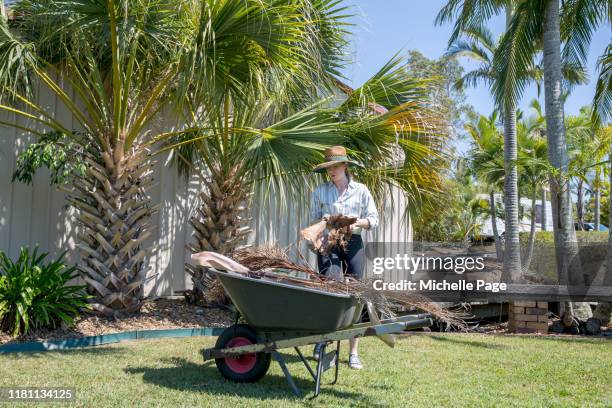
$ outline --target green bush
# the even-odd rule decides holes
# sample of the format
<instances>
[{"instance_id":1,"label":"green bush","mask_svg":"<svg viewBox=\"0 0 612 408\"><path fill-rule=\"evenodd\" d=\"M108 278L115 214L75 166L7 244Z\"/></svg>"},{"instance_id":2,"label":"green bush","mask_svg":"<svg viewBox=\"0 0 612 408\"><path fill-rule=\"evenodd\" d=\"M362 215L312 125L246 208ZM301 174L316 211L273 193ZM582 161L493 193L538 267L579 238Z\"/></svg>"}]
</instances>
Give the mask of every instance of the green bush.
<instances>
[{"instance_id":1,"label":"green bush","mask_svg":"<svg viewBox=\"0 0 612 408\"><path fill-rule=\"evenodd\" d=\"M88 308L86 301L90 296L85 293L83 285L67 285L68 281L78 276L77 267L67 267L63 262L64 253L57 260L47 263L43 262L48 254L38 255L38 247L31 254L28 248L21 248L18 260L14 263L4 252L0 251L0 328L15 336L28 333L32 328L55 328L63 322L68 325L73 325L75 317L79 314L79 308Z\"/></svg>"}]
</instances>

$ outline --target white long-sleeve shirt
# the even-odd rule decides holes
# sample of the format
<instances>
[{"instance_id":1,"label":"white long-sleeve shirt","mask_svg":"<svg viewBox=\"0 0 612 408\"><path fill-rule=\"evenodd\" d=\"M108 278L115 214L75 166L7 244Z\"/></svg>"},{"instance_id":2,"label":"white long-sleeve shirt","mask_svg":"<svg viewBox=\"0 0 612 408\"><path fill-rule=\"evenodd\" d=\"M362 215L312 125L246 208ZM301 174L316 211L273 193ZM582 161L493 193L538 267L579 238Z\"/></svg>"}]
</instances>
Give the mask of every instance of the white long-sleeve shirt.
<instances>
[{"instance_id":1,"label":"white long-sleeve shirt","mask_svg":"<svg viewBox=\"0 0 612 408\"><path fill-rule=\"evenodd\" d=\"M340 215L368 219L371 229L377 228L379 221L379 215L375 203L369 190L365 185L355 181L351 178L343 194L339 195L337 187L331 181L318 185L311 194L310 211L310 224L320 220L325 214L334 215ZM361 228L354 228L352 232L357 234L361 233Z\"/></svg>"}]
</instances>

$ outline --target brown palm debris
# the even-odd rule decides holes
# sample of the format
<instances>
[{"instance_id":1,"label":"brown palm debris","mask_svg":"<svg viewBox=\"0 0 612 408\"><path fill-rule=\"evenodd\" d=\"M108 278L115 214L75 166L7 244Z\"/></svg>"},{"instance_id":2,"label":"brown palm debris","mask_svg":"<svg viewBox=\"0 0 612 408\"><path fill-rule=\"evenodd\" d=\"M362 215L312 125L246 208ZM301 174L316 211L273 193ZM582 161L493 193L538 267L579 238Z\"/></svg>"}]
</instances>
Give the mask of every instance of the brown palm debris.
<instances>
[{"instance_id":1,"label":"brown palm debris","mask_svg":"<svg viewBox=\"0 0 612 408\"><path fill-rule=\"evenodd\" d=\"M349 293L364 301L371 301L383 317L391 317L395 316L394 310L405 309L422 311L449 325L461 330L467 328L464 319L468 317L465 313L442 308L424 296L409 292L387 291L375 291L371 281L362 281L348 277L343 281L327 278L306 266L296 264L289 259L288 249L283 249L275 245L267 245L239 250L234 253L234 259L252 271L248 274L267 278L285 281L295 284L335 293ZM304 272L307 278L300 278L291 276L284 272L276 269Z\"/></svg>"},{"instance_id":2,"label":"brown palm debris","mask_svg":"<svg viewBox=\"0 0 612 408\"><path fill-rule=\"evenodd\" d=\"M351 225L357 221L357 217L348 217L341 215L335 215L330 217L328 224L329 233L327 239L327 245L325 246L323 254L329 256L335 247L341 247L345 250L352 235Z\"/></svg>"}]
</instances>

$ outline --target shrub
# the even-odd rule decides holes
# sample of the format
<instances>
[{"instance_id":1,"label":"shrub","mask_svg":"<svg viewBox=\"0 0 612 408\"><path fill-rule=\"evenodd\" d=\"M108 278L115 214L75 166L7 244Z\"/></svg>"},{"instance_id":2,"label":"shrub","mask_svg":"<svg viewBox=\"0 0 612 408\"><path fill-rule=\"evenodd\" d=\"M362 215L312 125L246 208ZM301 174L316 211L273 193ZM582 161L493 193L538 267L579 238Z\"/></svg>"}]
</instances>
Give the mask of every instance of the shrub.
<instances>
[{"instance_id":1,"label":"shrub","mask_svg":"<svg viewBox=\"0 0 612 408\"><path fill-rule=\"evenodd\" d=\"M28 248L22 248L18 259L15 263L4 253L0 250L0 328L15 336L28 333L31 328L55 328L63 322L68 325L73 325L75 317L79 314L79 308L88 308L86 301L90 296L85 293L83 285L67 285L68 281L78 276L76 267L67 267L63 262L64 252L57 260L47 263L43 262L48 254L38 255L38 247L31 254Z\"/></svg>"}]
</instances>

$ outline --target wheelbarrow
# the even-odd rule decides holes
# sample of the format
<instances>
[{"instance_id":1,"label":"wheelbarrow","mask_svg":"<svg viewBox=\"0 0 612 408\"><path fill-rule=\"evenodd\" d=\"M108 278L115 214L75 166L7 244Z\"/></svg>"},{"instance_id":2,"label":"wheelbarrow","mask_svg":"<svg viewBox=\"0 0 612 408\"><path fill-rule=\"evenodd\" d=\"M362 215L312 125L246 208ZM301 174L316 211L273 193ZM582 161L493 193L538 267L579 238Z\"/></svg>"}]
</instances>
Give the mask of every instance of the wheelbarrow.
<instances>
[{"instance_id":1,"label":"wheelbarrow","mask_svg":"<svg viewBox=\"0 0 612 408\"><path fill-rule=\"evenodd\" d=\"M262 276L249 276L242 273L224 272L209 268L208 272L217 276L237 309L247 324L235 324L225 329L218 338L214 348L202 350L204 361L214 359L217 367L223 377L234 382L256 382L267 373L272 357L276 360L284 374L291 389L298 397L302 394L296 385L279 350L293 347L315 382L314 397L320 393L322 376L325 371L335 368L333 384L337 382L339 373L340 341L364 336L378 336L391 346L390 334L406 330L431 326L434 322L429 314L417 314L382 320L378 319L371 304L367 304L371 322L358 324L364 306L363 302L350 293L333 293L299 284L299 280L293 279L289 282ZM322 343L314 370L301 352L300 347ZM335 350L326 353L326 347L336 342Z\"/></svg>"}]
</instances>

